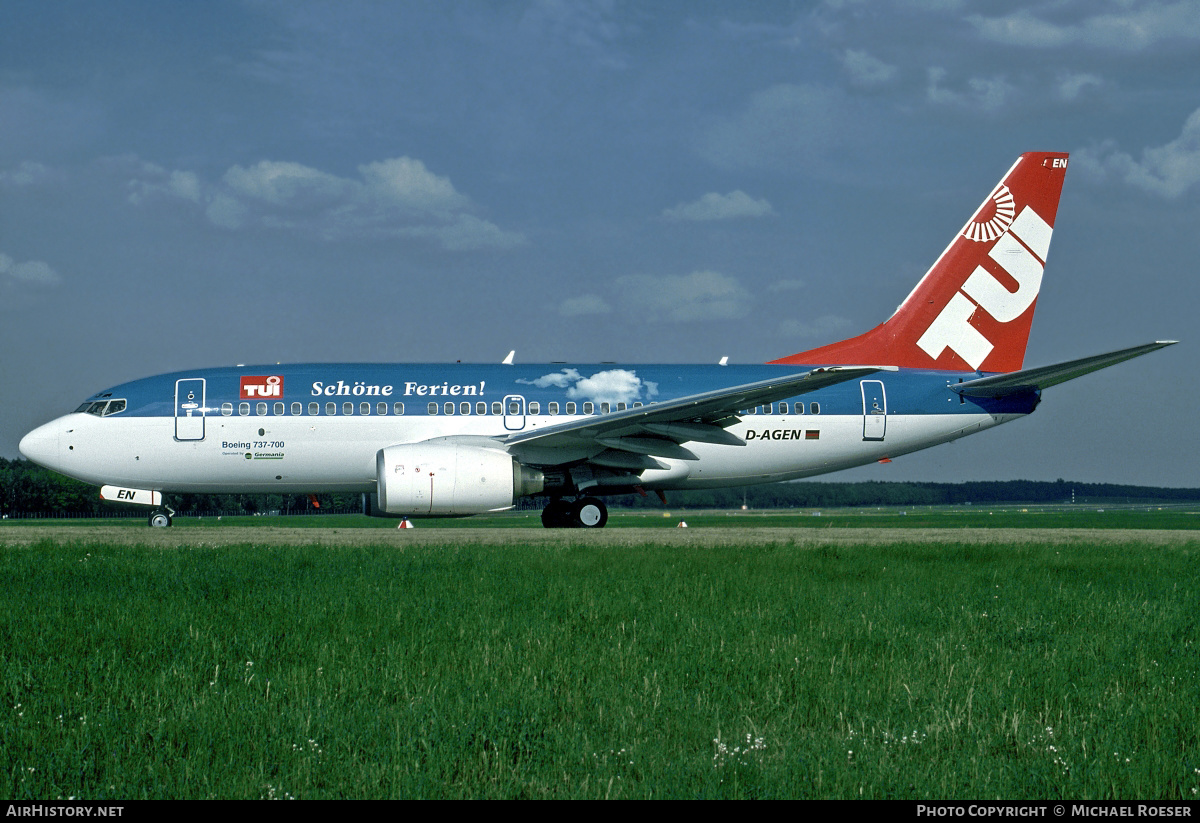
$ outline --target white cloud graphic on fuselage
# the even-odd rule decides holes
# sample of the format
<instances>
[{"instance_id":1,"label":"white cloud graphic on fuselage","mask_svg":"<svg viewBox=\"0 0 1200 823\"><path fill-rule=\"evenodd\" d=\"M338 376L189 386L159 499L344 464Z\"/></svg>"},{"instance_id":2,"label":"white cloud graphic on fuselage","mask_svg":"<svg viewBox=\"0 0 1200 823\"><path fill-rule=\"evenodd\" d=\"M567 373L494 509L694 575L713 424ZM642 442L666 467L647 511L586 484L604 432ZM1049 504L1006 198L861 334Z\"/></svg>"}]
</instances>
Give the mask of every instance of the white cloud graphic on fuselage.
<instances>
[{"instance_id":1,"label":"white cloud graphic on fuselage","mask_svg":"<svg viewBox=\"0 0 1200 823\"><path fill-rule=\"evenodd\" d=\"M554 387L566 389L566 396L573 400L589 400L599 403L607 402L611 404L624 403L628 404L643 398L641 392L645 389L645 400L658 395L658 383L641 380L633 370L615 369L598 372L585 379L577 369L567 368L559 372L548 374L533 380L517 379L517 383L543 388Z\"/></svg>"}]
</instances>

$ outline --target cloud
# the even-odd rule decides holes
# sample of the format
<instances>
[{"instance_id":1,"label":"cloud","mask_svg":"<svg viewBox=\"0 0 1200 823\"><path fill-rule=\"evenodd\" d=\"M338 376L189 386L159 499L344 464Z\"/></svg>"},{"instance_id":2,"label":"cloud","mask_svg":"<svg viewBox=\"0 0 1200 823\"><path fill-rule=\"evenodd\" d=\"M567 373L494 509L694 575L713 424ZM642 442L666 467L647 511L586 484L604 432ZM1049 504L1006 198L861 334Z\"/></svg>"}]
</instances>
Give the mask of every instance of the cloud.
<instances>
[{"instance_id":1,"label":"cloud","mask_svg":"<svg viewBox=\"0 0 1200 823\"><path fill-rule=\"evenodd\" d=\"M946 69L933 67L928 70L927 99L932 103L940 105L949 105L989 112L995 111L1002 107L1015 89L1003 77L983 78L969 78L966 83L968 91L954 91L941 85L947 75Z\"/></svg>"},{"instance_id":2,"label":"cloud","mask_svg":"<svg viewBox=\"0 0 1200 823\"><path fill-rule=\"evenodd\" d=\"M127 183L128 201L135 205L139 205L156 200L167 199L177 199L193 203L201 203L201 185L198 176L192 172L175 170L170 172L160 166L130 158L136 168L135 177Z\"/></svg>"},{"instance_id":3,"label":"cloud","mask_svg":"<svg viewBox=\"0 0 1200 823\"><path fill-rule=\"evenodd\" d=\"M1122 180L1127 184L1151 193L1173 199L1179 197L1200 182L1200 109L1196 109L1186 120L1178 138L1162 146L1144 149L1139 162L1129 154L1117 150L1115 142L1110 141L1076 152L1072 158L1073 167L1081 168L1087 174L1095 179L1103 180L1111 177Z\"/></svg>"},{"instance_id":4,"label":"cloud","mask_svg":"<svg viewBox=\"0 0 1200 823\"><path fill-rule=\"evenodd\" d=\"M519 379L515 381L520 384L531 385L541 388L546 388L552 386L560 388L566 388L582 378L581 374L575 369L566 368L559 372L549 374L533 380Z\"/></svg>"},{"instance_id":5,"label":"cloud","mask_svg":"<svg viewBox=\"0 0 1200 823\"><path fill-rule=\"evenodd\" d=\"M448 178L432 173L419 159L400 157L359 165L357 178L340 176L296 162L264 160L247 167L236 165L228 169L216 183L204 184L194 172L172 171L132 158L120 158L120 165L129 171L129 201L139 206L155 199L169 199L203 205L207 220L224 229L266 228L284 230L333 241L367 237L425 238L451 251L512 248L527 243L523 235L502 228L471 213L471 199L458 192Z\"/></svg>"},{"instance_id":6,"label":"cloud","mask_svg":"<svg viewBox=\"0 0 1200 823\"><path fill-rule=\"evenodd\" d=\"M487 248L496 249L507 249L525 245L526 239L519 233L507 232L492 223L469 214L458 214L446 217L447 222L442 225L429 225L395 229L393 233L398 236L425 237L436 239L445 249L455 251L467 251Z\"/></svg>"},{"instance_id":7,"label":"cloud","mask_svg":"<svg viewBox=\"0 0 1200 823\"><path fill-rule=\"evenodd\" d=\"M39 162L26 160L21 162L13 169L6 171L0 171L0 186L12 187L16 188L61 182L65 180L65 176L61 171L53 169Z\"/></svg>"},{"instance_id":8,"label":"cloud","mask_svg":"<svg viewBox=\"0 0 1200 823\"><path fill-rule=\"evenodd\" d=\"M676 322L688 322L706 320L739 319L749 314L752 299L750 293L734 278L712 271L698 271L687 275L668 275L664 276L634 275L619 277L615 282L624 300L628 303L630 311L644 313L656 319L661 318Z\"/></svg>"},{"instance_id":9,"label":"cloud","mask_svg":"<svg viewBox=\"0 0 1200 823\"><path fill-rule=\"evenodd\" d=\"M842 56L842 63L848 73L853 84L862 87L880 86L889 82L898 74L895 66L888 64L869 54L865 51L847 49Z\"/></svg>"},{"instance_id":10,"label":"cloud","mask_svg":"<svg viewBox=\"0 0 1200 823\"><path fill-rule=\"evenodd\" d=\"M223 176L222 181L231 195L244 201L254 201L294 212L319 210L343 203L354 195L354 182L293 162L263 161L250 168L232 167Z\"/></svg>"},{"instance_id":11,"label":"cloud","mask_svg":"<svg viewBox=\"0 0 1200 823\"><path fill-rule=\"evenodd\" d=\"M1061 97L1066 100L1076 100L1088 86L1103 87L1103 80L1095 74L1087 73L1073 73L1061 75L1058 80L1058 90Z\"/></svg>"},{"instance_id":12,"label":"cloud","mask_svg":"<svg viewBox=\"0 0 1200 823\"><path fill-rule=\"evenodd\" d=\"M1125 8L1112 12L1091 15L1073 23L1049 22L1024 9L999 17L972 16L967 19L984 38L1004 44L1038 48L1056 48L1074 44L1119 51L1142 51L1171 39L1193 41L1200 40L1200 9L1193 0L1179 0L1175 2L1124 3ZM1083 4L1090 10L1093 4Z\"/></svg>"},{"instance_id":13,"label":"cloud","mask_svg":"<svg viewBox=\"0 0 1200 823\"><path fill-rule=\"evenodd\" d=\"M448 178L438 176L430 172L421 161L406 157L401 157L358 166L364 182L363 199L383 204L398 206L420 212L445 212L463 208L468 205L468 200L456 191Z\"/></svg>"},{"instance_id":14,"label":"cloud","mask_svg":"<svg viewBox=\"0 0 1200 823\"><path fill-rule=\"evenodd\" d=\"M650 398L658 395L658 383L641 380L634 370L614 369L596 373L588 378L580 380L567 391L568 398L616 404L621 402L630 403L641 398L642 389L646 389L646 397Z\"/></svg>"},{"instance_id":15,"label":"cloud","mask_svg":"<svg viewBox=\"0 0 1200 823\"><path fill-rule=\"evenodd\" d=\"M607 302L597 295L588 294L566 299L560 303L558 310L559 314L564 317L573 317L606 314L612 311L611 307Z\"/></svg>"},{"instance_id":16,"label":"cloud","mask_svg":"<svg viewBox=\"0 0 1200 823\"><path fill-rule=\"evenodd\" d=\"M535 386L539 388L555 387L566 390L566 398L574 400L591 400L599 403L608 402L614 405L623 402L628 404L638 400L648 400L658 395L658 382L645 381L638 377L635 370L614 369L598 372L585 379L577 369L567 368L557 372L548 374L534 380L517 379L517 383Z\"/></svg>"},{"instance_id":17,"label":"cloud","mask_svg":"<svg viewBox=\"0 0 1200 823\"><path fill-rule=\"evenodd\" d=\"M663 212L663 216L669 219L684 221L706 221L774 215L774 210L766 199L755 200L741 190L736 190L726 195L708 193L692 203L682 203Z\"/></svg>"},{"instance_id":18,"label":"cloud","mask_svg":"<svg viewBox=\"0 0 1200 823\"><path fill-rule=\"evenodd\" d=\"M0 285L7 287L25 285L39 287L47 287L56 286L61 283L62 278L50 265L43 261L35 261L17 262L8 255L0 253Z\"/></svg>"}]
</instances>

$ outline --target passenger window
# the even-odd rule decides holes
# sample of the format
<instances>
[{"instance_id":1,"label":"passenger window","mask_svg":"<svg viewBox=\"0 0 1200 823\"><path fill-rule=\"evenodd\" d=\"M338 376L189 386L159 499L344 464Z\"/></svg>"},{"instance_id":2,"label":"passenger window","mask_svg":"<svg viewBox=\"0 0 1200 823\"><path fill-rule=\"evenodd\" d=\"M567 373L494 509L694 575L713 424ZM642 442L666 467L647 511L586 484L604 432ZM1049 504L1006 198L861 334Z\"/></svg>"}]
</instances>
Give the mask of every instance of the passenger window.
<instances>
[{"instance_id":1,"label":"passenger window","mask_svg":"<svg viewBox=\"0 0 1200 823\"><path fill-rule=\"evenodd\" d=\"M476 415L486 415L487 411L487 406L486 402L481 401L476 403L475 410Z\"/></svg>"},{"instance_id":2,"label":"passenger window","mask_svg":"<svg viewBox=\"0 0 1200 823\"><path fill-rule=\"evenodd\" d=\"M617 410L619 411L626 410L627 406L626 402L621 402L617 404Z\"/></svg>"},{"instance_id":3,"label":"passenger window","mask_svg":"<svg viewBox=\"0 0 1200 823\"><path fill-rule=\"evenodd\" d=\"M336 415L337 406L336 403L331 401L326 403L325 409L325 413L331 416Z\"/></svg>"},{"instance_id":4,"label":"passenger window","mask_svg":"<svg viewBox=\"0 0 1200 823\"><path fill-rule=\"evenodd\" d=\"M404 404L403 402L395 402L393 406L393 413L397 415L402 415L405 413Z\"/></svg>"},{"instance_id":5,"label":"passenger window","mask_svg":"<svg viewBox=\"0 0 1200 823\"><path fill-rule=\"evenodd\" d=\"M239 415L244 416L248 416L250 412L250 404L244 402L239 404Z\"/></svg>"},{"instance_id":6,"label":"passenger window","mask_svg":"<svg viewBox=\"0 0 1200 823\"><path fill-rule=\"evenodd\" d=\"M359 412L362 415L369 415L371 411L371 406L369 402L364 401L360 403Z\"/></svg>"},{"instance_id":7,"label":"passenger window","mask_svg":"<svg viewBox=\"0 0 1200 823\"><path fill-rule=\"evenodd\" d=\"M299 402L293 402L291 405L291 414L295 416L301 415L303 410L303 405Z\"/></svg>"},{"instance_id":8,"label":"passenger window","mask_svg":"<svg viewBox=\"0 0 1200 823\"><path fill-rule=\"evenodd\" d=\"M470 402L464 402L459 403L459 413L463 415L469 415L471 412L471 406Z\"/></svg>"},{"instance_id":9,"label":"passenger window","mask_svg":"<svg viewBox=\"0 0 1200 823\"><path fill-rule=\"evenodd\" d=\"M273 415L283 415L285 408L284 404L282 402L278 402L274 404Z\"/></svg>"},{"instance_id":10,"label":"passenger window","mask_svg":"<svg viewBox=\"0 0 1200 823\"><path fill-rule=\"evenodd\" d=\"M444 405L445 414L449 415L453 415L455 412L455 404L452 402L446 402Z\"/></svg>"},{"instance_id":11,"label":"passenger window","mask_svg":"<svg viewBox=\"0 0 1200 823\"><path fill-rule=\"evenodd\" d=\"M352 402L347 401L343 403L342 411L344 415L353 415L354 407Z\"/></svg>"},{"instance_id":12,"label":"passenger window","mask_svg":"<svg viewBox=\"0 0 1200 823\"><path fill-rule=\"evenodd\" d=\"M764 413L769 415L774 413L774 404L765 404L763 408L764 408Z\"/></svg>"},{"instance_id":13,"label":"passenger window","mask_svg":"<svg viewBox=\"0 0 1200 823\"><path fill-rule=\"evenodd\" d=\"M378 402L376 406L376 413L380 415L387 415L387 402Z\"/></svg>"},{"instance_id":14,"label":"passenger window","mask_svg":"<svg viewBox=\"0 0 1200 823\"><path fill-rule=\"evenodd\" d=\"M528 410L529 414L534 415L540 414L540 403L537 401L530 401L528 405Z\"/></svg>"},{"instance_id":15,"label":"passenger window","mask_svg":"<svg viewBox=\"0 0 1200 823\"><path fill-rule=\"evenodd\" d=\"M820 406L818 402L810 402L809 407L810 413L815 414L820 414Z\"/></svg>"},{"instance_id":16,"label":"passenger window","mask_svg":"<svg viewBox=\"0 0 1200 823\"><path fill-rule=\"evenodd\" d=\"M559 406L558 402L553 401L548 403L548 413L551 415L557 415L559 412Z\"/></svg>"},{"instance_id":17,"label":"passenger window","mask_svg":"<svg viewBox=\"0 0 1200 823\"><path fill-rule=\"evenodd\" d=\"M231 416L233 411L232 403L227 402L222 404L221 409L221 414L224 416Z\"/></svg>"},{"instance_id":18,"label":"passenger window","mask_svg":"<svg viewBox=\"0 0 1200 823\"><path fill-rule=\"evenodd\" d=\"M795 404L794 409L795 413L801 415L805 414L805 404L801 401L796 403Z\"/></svg>"},{"instance_id":19,"label":"passenger window","mask_svg":"<svg viewBox=\"0 0 1200 823\"><path fill-rule=\"evenodd\" d=\"M521 413L521 405L519 401L510 401L508 407L509 411L508 412L509 415L517 415Z\"/></svg>"},{"instance_id":20,"label":"passenger window","mask_svg":"<svg viewBox=\"0 0 1200 823\"><path fill-rule=\"evenodd\" d=\"M318 402L310 402L308 405L308 414L314 416L319 414L320 407Z\"/></svg>"},{"instance_id":21,"label":"passenger window","mask_svg":"<svg viewBox=\"0 0 1200 823\"><path fill-rule=\"evenodd\" d=\"M576 414L577 407L575 402L566 402L566 414L571 415Z\"/></svg>"},{"instance_id":22,"label":"passenger window","mask_svg":"<svg viewBox=\"0 0 1200 823\"><path fill-rule=\"evenodd\" d=\"M432 415L437 415L439 409L438 405L436 401L428 402L427 409L427 414Z\"/></svg>"},{"instance_id":23,"label":"passenger window","mask_svg":"<svg viewBox=\"0 0 1200 823\"><path fill-rule=\"evenodd\" d=\"M780 414L785 415L789 413L789 404L786 402L779 402L779 410Z\"/></svg>"},{"instance_id":24,"label":"passenger window","mask_svg":"<svg viewBox=\"0 0 1200 823\"><path fill-rule=\"evenodd\" d=\"M607 402L601 402L601 414L605 414L609 413L610 409L610 404Z\"/></svg>"},{"instance_id":25,"label":"passenger window","mask_svg":"<svg viewBox=\"0 0 1200 823\"><path fill-rule=\"evenodd\" d=\"M493 401L491 405L491 414L496 415L502 414L502 403L499 401Z\"/></svg>"},{"instance_id":26,"label":"passenger window","mask_svg":"<svg viewBox=\"0 0 1200 823\"><path fill-rule=\"evenodd\" d=\"M256 415L262 416L267 414L268 405L264 402L256 403Z\"/></svg>"},{"instance_id":27,"label":"passenger window","mask_svg":"<svg viewBox=\"0 0 1200 823\"><path fill-rule=\"evenodd\" d=\"M594 413L594 406L593 402L589 401L583 404L583 414L590 415Z\"/></svg>"}]
</instances>

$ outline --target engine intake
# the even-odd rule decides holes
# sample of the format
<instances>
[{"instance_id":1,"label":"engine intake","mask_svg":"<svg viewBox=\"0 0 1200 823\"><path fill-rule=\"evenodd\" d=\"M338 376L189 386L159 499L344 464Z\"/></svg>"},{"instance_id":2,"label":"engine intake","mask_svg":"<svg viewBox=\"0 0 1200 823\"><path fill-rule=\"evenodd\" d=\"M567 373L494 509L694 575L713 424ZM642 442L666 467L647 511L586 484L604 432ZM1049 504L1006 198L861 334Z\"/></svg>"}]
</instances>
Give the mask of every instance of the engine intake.
<instances>
[{"instance_id":1,"label":"engine intake","mask_svg":"<svg viewBox=\"0 0 1200 823\"><path fill-rule=\"evenodd\" d=\"M454 441L427 442L389 446L377 452L377 513L396 515L466 515L510 509L518 497L540 493L544 484L542 473L521 464L509 454L501 450L463 444Z\"/></svg>"}]
</instances>

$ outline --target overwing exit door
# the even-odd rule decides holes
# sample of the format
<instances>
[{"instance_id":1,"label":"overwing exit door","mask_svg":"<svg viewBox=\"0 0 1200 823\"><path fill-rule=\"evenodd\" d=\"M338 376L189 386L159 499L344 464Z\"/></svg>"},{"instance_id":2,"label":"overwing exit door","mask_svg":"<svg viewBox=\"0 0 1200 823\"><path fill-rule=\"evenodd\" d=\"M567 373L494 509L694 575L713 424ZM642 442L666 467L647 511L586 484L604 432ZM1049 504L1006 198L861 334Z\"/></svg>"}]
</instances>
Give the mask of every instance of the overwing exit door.
<instances>
[{"instance_id":1,"label":"overwing exit door","mask_svg":"<svg viewBox=\"0 0 1200 823\"><path fill-rule=\"evenodd\" d=\"M525 397L518 395L508 395L503 399L504 409L504 425L507 430L514 431L523 429L525 425L525 414L526 410Z\"/></svg>"}]
</instances>

